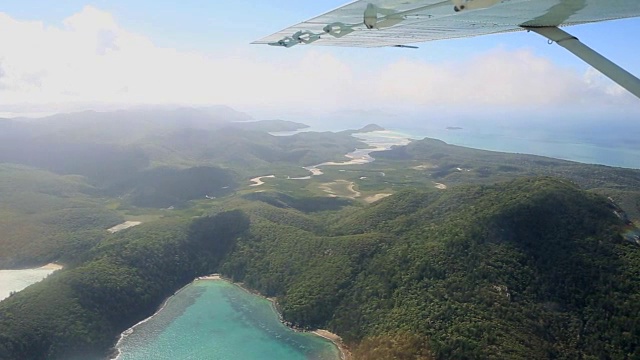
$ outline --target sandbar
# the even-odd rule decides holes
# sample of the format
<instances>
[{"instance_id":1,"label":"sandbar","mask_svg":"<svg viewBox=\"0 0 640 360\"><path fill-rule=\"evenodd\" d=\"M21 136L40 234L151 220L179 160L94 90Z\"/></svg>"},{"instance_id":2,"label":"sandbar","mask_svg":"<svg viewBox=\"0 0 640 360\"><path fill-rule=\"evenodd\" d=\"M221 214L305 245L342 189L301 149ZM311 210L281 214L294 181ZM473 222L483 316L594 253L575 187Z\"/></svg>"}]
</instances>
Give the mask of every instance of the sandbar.
<instances>
[{"instance_id":1,"label":"sandbar","mask_svg":"<svg viewBox=\"0 0 640 360\"><path fill-rule=\"evenodd\" d=\"M355 183L345 180L337 180L333 182L324 183L319 186L320 189L329 194L330 197L344 197L354 199L361 196L361 193L355 189ZM338 194L339 190L338 187L344 187L346 191L351 194Z\"/></svg>"},{"instance_id":2,"label":"sandbar","mask_svg":"<svg viewBox=\"0 0 640 360\"><path fill-rule=\"evenodd\" d=\"M43 266L38 269L47 270L59 270L63 268L63 266L55 263L50 263L48 264Z\"/></svg>"},{"instance_id":3,"label":"sandbar","mask_svg":"<svg viewBox=\"0 0 640 360\"><path fill-rule=\"evenodd\" d=\"M423 164L416 166L412 167L412 169L417 170L428 170L437 168L437 166L430 163L423 163Z\"/></svg>"},{"instance_id":4,"label":"sandbar","mask_svg":"<svg viewBox=\"0 0 640 360\"><path fill-rule=\"evenodd\" d=\"M440 183L435 183L435 188L443 190L446 190L447 189L447 185Z\"/></svg>"},{"instance_id":5,"label":"sandbar","mask_svg":"<svg viewBox=\"0 0 640 360\"><path fill-rule=\"evenodd\" d=\"M264 178L275 178L275 175L269 175L265 176L260 176L249 180L254 183L249 186L256 187L254 186L259 186L264 184L264 181L261 180Z\"/></svg>"},{"instance_id":6,"label":"sandbar","mask_svg":"<svg viewBox=\"0 0 640 360\"><path fill-rule=\"evenodd\" d=\"M114 233L142 224L142 222L138 221L125 221L124 223L114 226L106 230L109 231L107 232Z\"/></svg>"},{"instance_id":7,"label":"sandbar","mask_svg":"<svg viewBox=\"0 0 640 360\"><path fill-rule=\"evenodd\" d=\"M364 198L363 200L368 203L373 203L387 197L393 195L390 193L380 193Z\"/></svg>"}]
</instances>

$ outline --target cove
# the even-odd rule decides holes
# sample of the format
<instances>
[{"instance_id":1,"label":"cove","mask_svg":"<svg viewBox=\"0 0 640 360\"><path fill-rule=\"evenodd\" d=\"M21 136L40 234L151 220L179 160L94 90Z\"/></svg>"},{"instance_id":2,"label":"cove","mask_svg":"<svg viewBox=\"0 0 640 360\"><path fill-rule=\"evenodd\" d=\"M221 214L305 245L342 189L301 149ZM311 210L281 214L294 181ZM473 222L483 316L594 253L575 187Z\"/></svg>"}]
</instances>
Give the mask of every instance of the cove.
<instances>
[{"instance_id":1,"label":"cove","mask_svg":"<svg viewBox=\"0 0 640 360\"><path fill-rule=\"evenodd\" d=\"M155 315L126 331L116 346L119 351L118 360L166 359L203 359L230 360L234 359L257 360L283 359L336 360L340 359L340 352L334 344L325 339L310 333L296 332L281 323L272 303L268 300L253 294L232 283L222 280L196 280L168 299L164 306Z\"/></svg>"}]
</instances>

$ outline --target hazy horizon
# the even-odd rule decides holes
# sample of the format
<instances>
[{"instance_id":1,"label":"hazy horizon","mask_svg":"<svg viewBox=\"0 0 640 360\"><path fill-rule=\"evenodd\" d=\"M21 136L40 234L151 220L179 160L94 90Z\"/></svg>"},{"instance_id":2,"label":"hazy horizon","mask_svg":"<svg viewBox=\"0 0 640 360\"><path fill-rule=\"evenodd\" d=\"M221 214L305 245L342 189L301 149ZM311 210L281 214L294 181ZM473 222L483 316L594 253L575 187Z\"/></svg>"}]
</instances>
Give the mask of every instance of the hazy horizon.
<instances>
[{"instance_id":1,"label":"hazy horizon","mask_svg":"<svg viewBox=\"0 0 640 360\"><path fill-rule=\"evenodd\" d=\"M253 40L344 3L340 0L302 6L297 2L286 0L275 6L252 0L235 2L222 12L214 5L184 3L180 6L99 1L89 4L80 0L67 2L60 6L38 0L27 0L16 6L9 4L0 11L0 32L13 35L0 38L0 113L15 115L37 115L93 109L102 110L144 105L208 106L214 104L224 104L259 118L303 116L329 118L332 113L363 112L398 114L417 113L431 117L434 107L439 113L454 111L500 115L504 110L525 113L538 109L548 112L563 112L567 109L581 116L613 110L639 116L639 100L558 46L549 46L544 38L524 32L425 43L415 50L391 48L357 49L304 46L287 49L249 44ZM636 51L623 40L629 32L640 28L640 18L569 27L572 33L634 74L640 73Z\"/></svg>"}]
</instances>

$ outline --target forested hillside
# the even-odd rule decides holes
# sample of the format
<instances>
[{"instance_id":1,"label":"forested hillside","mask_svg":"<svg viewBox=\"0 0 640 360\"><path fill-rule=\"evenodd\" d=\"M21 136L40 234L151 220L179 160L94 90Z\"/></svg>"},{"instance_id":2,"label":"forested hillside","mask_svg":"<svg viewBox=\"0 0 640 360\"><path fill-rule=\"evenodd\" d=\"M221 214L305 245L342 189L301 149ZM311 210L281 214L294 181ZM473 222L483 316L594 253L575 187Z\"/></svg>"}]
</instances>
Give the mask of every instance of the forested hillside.
<instances>
[{"instance_id":1,"label":"forested hillside","mask_svg":"<svg viewBox=\"0 0 640 360\"><path fill-rule=\"evenodd\" d=\"M268 296L276 296L284 319L299 328L329 328L342 336L354 351L357 359L458 359L471 358L526 359L622 358L640 356L640 324L636 321L640 308L640 249L620 236L623 224L606 198L584 192L566 181L535 177L496 185L459 187L446 192L408 190L364 208L349 206L338 212L319 214L297 210L291 198L274 195L223 202L212 211L218 215L191 220L167 219L110 236L89 252L86 260L0 303L1 359L69 359L71 354L104 353L115 341L118 333L153 312L162 299L198 275L218 271Z\"/></svg>"},{"instance_id":2,"label":"forested hillside","mask_svg":"<svg viewBox=\"0 0 640 360\"><path fill-rule=\"evenodd\" d=\"M636 169L617 168L601 165L585 164L533 155L505 153L481 150L448 144L439 140L426 138L402 147L398 147L389 151L372 153L378 159L384 159L405 161L410 160L423 164L423 169L436 179L455 184L482 183L488 181L510 180L517 177L537 175L560 177L568 179L578 184L585 189L600 188L614 188L620 190L632 190L637 191L640 187L640 171Z\"/></svg>"},{"instance_id":3,"label":"forested hillside","mask_svg":"<svg viewBox=\"0 0 640 360\"><path fill-rule=\"evenodd\" d=\"M255 174L261 171L272 171L281 167L296 167L313 165L326 161L344 159L344 155L359 146L367 147L363 143L347 134L309 132L296 134L291 136L272 136L263 131L240 129L235 123L215 130L206 131L198 129L188 128L148 137L142 145L144 150L154 164L179 164L183 166L192 166L196 164L216 164L231 168L244 174Z\"/></svg>"},{"instance_id":4,"label":"forested hillside","mask_svg":"<svg viewBox=\"0 0 640 360\"><path fill-rule=\"evenodd\" d=\"M75 359L82 360L104 358L122 331L153 313L164 299L196 277L214 272L218 263L233 247L237 237L247 230L248 222L242 212L226 212L213 217L203 217L192 221L168 220L148 226L144 225L109 237L92 250L86 261L71 268L59 271L45 280L0 302L0 359Z\"/></svg>"},{"instance_id":5,"label":"forested hillside","mask_svg":"<svg viewBox=\"0 0 640 360\"><path fill-rule=\"evenodd\" d=\"M327 161L344 159L344 155L358 147L367 147L348 133L312 132L301 133L290 136L271 136L269 132L300 129L308 126L304 124L280 120L248 121L248 116L228 109L216 110L180 108L172 110L132 110L109 112L87 112L57 115L41 119L0 119L0 163L14 163L38 168L64 175L72 174L85 176L94 186L108 188L126 182L134 181L139 173L159 167L180 169L202 166L213 166L231 169L242 176L248 176L265 171L284 168L290 171L299 171L300 166L308 166Z\"/></svg>"},{"instance_id":6,"label":"forested hillside","mask_svg":"<svg viewBox=\"0 0 640 360\"><path fill-rule=\"evenodd\" d=\"M371 169L384 169L386 173L385 181L395 184L403 184L402 188L419 186L426 179L449 186L465 184L492 184L498 182L533 176L550 176L569 180L577 184L582 188L610 197L625 210L630 218L640 224L640 170L581 163L533 155L505 153L481 150L448 144L439 140L427 138L387 151L371 153L377 161L368 165Z\"/></svg>"},{"instance_id":7,"label":"forested hillside","mask_svg":"<svg viewBox=\"0 0 640 360\"><path fill-rule=\"evenodd\" d=\"M98 190L86 183L81 176L61 176L44 171L21 166L0 164L0 268L25 267L44 264L54 261L71 262L77 256L90 249L106 236L106 229L123 221L121 214L104 207L101 201L94 196Z\"/></svg>"},{"instance_id":8,"label":"forested hillside","mask_svg":"<svg viewBox=\"0 0 640 360\"><path fill-rule=\"evenodd\" d=\"M222 266L224 273L268 295L278 296L284 318L297 326L331 328L354 346L356 358L375 359L439 359L490 358L510 359L581 358L620 358L640 356L640 324L636 321L640 308L640 282L636 275L640 269L640 249L620 237L621 226L606 199L586 193L566 182L545 178L534 178L492 186L462 187L446 193L408 191L342 217L326 232L316 233L262 219L254 221L250 236L244 238Z\"/></svg>"},{"instance_id":9,"label":"forested hillside","mask_svg":"<svg viewBox=\"0 0 640 360\"><path fill-rule=\"evenodd\" d=\"M191 200L206 198L213 198L227 195L233 192L238 185L237 176L233 171L216 167L209 167L201 166L184 169L166 168L160 167L142 171L134 175L129 179L109 188L107 192L116 196L124 193L133 206L157 208L181 207Z\"/></svg>"},{"instance_id":10,"label":"forested hillside","mask_svg":"<svg viewBox=\"0 0 640 360\"><path fill-rule=\"evenodd\" d=\"M90 113L53 117L45 126L27 119L0 122L0 269L39 266L56 260L66 268L0 303L0 359L90 359L107 355L121 332L154 312L164 299L199 275L218 272L266 295L276 297L284 320L299 329L326 328L342 336L358 359L640 359L640 248L634 238L640 218L640 170L582 164L535 156L473 150L427 139L373 154L375 162L320 167L312 177L304 166L346 159L345 154L367 145L352 137L352 131L271 136L268 131L299 129L301 124L279 121L251 122L242 114L224 111L225 116L215 116L208 110L180 109L163 113L144 111L123 112L114 123L106 123L113 114ZM107 229L124 221L143 221L141 225L112 235Z\"/></svg>"}]
</instances>

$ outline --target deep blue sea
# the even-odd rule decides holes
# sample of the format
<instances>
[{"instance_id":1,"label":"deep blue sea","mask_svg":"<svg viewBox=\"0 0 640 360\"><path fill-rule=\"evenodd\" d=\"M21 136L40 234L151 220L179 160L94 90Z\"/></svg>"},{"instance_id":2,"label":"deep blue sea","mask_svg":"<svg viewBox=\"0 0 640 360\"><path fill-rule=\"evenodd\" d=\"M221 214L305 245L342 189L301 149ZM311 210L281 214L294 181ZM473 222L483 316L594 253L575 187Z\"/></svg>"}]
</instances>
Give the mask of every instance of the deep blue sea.
<instances>
[{"instance_id":1,"label":"deep blue sea","mask_svg":"<svg viewBox=\"0 0 640 360\"><path fill-rule=\"evenodd\" d=\"M277 312L268 300L250 293L234 284L221 280L198 280L187 286L169 299L161 310L148 320L127 331L117 346L120 351L119 360L160 360L164 359L223 360L335 360L340 358L339 351L330 341L312 334L296 332L283 325L279 320Z\"/></svg>"}]
</instances>

